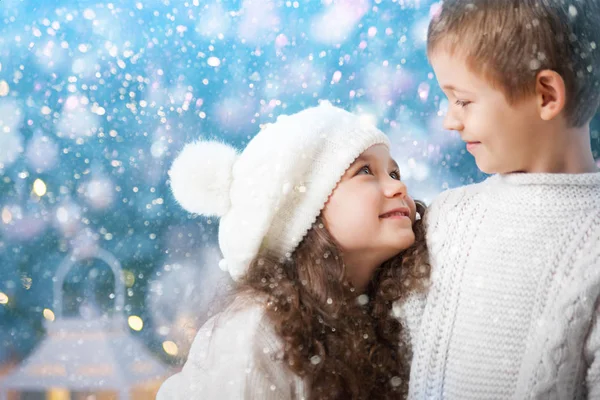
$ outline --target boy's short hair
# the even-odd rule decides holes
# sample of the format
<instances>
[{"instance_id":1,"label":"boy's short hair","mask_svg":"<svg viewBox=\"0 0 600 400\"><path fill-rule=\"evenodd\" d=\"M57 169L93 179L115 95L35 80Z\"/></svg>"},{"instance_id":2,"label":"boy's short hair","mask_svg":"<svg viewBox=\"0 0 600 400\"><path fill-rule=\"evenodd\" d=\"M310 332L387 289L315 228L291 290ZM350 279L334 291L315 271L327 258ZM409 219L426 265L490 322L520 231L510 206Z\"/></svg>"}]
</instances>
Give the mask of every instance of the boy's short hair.
<instances>
[{"instance_id":1,"label":"boy's short hair","mask_svg":"<svg viewBox=\"0 0 600 400\"><path fill-rule=\"evenodd\" d=\"M481 74L504 92L509 102L513 103L535 92L535 77L539 71L549 69L558 72L565 82L566 90L565 114L570 125L578 127L588 123L593 117L600 103L600 0L445 0L438 15L434 15L428 30L428 55L441 48L451 53L465 56L469 67L475 72Z\"/></svg>"}]
</instances>

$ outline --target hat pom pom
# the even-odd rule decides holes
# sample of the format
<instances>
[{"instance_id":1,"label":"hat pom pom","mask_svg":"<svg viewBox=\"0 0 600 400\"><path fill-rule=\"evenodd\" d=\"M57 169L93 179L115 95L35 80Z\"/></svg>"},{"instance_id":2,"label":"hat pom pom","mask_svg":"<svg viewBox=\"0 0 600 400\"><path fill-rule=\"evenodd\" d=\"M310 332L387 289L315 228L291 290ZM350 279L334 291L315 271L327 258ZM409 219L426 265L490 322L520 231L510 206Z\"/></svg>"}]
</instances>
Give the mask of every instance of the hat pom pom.
<instances>
[{"instance_id":1,"label":"hat pom pom","mask_svg":"<svg viewBox=\"0 0 600 400\"><path fill-rule=\"evenodd\" d=\"M238 157L237 151L231 146L215 141L201 141L187 144L175 159L169 172L171 188L176 201L186 210L197 214L223 216L230 209L230 198L229 193L231 185L233 165Z\"/></svg>"}]
</instances>

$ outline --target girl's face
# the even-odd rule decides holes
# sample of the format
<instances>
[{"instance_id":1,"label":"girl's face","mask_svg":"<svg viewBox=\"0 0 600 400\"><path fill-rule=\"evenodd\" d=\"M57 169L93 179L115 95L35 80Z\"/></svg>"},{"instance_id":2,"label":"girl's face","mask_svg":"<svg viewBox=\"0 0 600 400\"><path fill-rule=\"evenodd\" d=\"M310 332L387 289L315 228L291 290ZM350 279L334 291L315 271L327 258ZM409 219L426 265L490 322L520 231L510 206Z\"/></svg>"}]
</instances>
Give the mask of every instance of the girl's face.
<instances>
[{"instance_id":1,"label":"girl's face","mask_svg":"<svg viewBox=\"0 0 600 400\"><path fill-rule=\"evenodd\" d=\"M391 157L388 148L380 144L371 147L361 154L347 170L329 198L322 213L325 226L341 250L350 280L358 288L365 287L377 267L413 244L415 239L412 225L415 220L416 208L414 201L407 193L406 185L401 181L400 172L396 163Z\"/></svg>"}]
</instances>

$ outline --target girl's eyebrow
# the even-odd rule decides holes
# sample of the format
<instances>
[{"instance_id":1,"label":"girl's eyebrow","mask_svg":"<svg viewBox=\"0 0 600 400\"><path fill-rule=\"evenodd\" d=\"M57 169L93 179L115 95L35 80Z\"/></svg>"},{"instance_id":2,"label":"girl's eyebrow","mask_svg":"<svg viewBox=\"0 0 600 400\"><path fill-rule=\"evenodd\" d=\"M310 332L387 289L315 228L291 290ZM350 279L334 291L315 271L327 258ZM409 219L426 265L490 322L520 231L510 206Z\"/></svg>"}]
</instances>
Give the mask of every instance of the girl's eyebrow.
<instances>
[{"instance_id":1,"label":"girl's eyebrow","mask_svg":"<svg viewBox=\"0 0 600 400\"><path fill-rule=\"evenodd\" d=\"M354 160L348 169L351 169L362 163L369 162L369 158L361 154L361 155Z\"/></svg>"},{"instance_id":2,"label":"girl's eyebrow","mask_svg":"<svg viewBox=\"0 0 600 400\"><path fill-rule=\"evenodd\" d=\"M360 156L355 159L351 166L355 166L357 163L362 161L365 162L371 161L371 157L361 154ZM396 161L392 158L390 158L388 164L395 169L399 170L399 167Z\"/></svg>"},{"instance_id":3,"label":"girl's eyebrow","mask_svg":"<svg viewBox=\"0 0 600 400\"><path fill-rule=\"evenodd\" d=\"M365 163L368 163L369 161L368 157L365 157L365 156L361 154L360 156L356 158L348 168L345 173L344 176L348 174L353 174L356 169L360 167Z\"/></svg>"},{"instance_id":4,"label":"girl's eyebrow","mask_svg":"<svg viewBox=\"0 0 600 400\"><path fill-rule=\"evenodd\" d=\"M355 162L360 161L367 161L369 157L364 155L364 153L360 155L355 159L354 163Z\"/></svg>"}]
</instances>

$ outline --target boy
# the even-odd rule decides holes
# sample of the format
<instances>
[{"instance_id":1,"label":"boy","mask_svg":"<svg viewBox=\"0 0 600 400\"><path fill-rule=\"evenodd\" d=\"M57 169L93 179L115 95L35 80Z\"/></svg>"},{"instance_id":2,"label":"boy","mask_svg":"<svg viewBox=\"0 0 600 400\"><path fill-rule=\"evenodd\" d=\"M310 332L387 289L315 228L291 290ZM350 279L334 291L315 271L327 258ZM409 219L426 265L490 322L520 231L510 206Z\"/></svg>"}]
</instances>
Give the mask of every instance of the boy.
<instances>
[{"instance_id":1,"label":"boy","mask_svg":"<svg viewBox=\"0 0 600 400\"><path fill-rule=\"evenodd\" d=\"M446 0L430 25L428 35L428 55L438 81L450 101L444 128L458 131L481 171L495 175L482 183L447 191L434 201L426 218L433 279L414 346L409 399L600 399L600 173L591 152L589 124L600 103L600 0Z\"/></svg>"}]
</instances>

